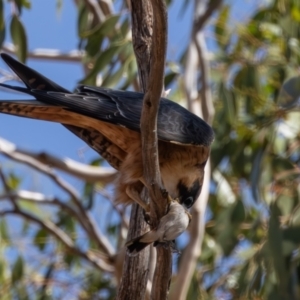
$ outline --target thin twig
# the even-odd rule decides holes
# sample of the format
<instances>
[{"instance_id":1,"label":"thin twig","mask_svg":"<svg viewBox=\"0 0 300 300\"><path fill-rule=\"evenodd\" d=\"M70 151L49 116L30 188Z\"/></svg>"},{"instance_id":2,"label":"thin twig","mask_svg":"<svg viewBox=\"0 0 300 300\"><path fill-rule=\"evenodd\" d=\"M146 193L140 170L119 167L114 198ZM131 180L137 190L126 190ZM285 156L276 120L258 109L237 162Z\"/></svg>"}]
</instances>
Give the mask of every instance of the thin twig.
<instances>
[{"instance_id":1,"label":"thin twig","mask_svg":"<svg viewBox=\"0 0 300 300\"><path fill-rule=\"evenodd\" d=\"M99 167L87 165L68 158L61 159L45 152L38 153L34 153L22 150L15 151L23 154L27 154L39 161L54 168L58 169L76 177L85 181L93 183L97 182L105 185L111 183L115 180L117 174L116 170L115 170L110 167Z\"/></svg>"},{"instance_id":2,"label":"thin twig","mask_svg":"<svg viewBox=\"0 0 300 300\"><path fill-rule=\"evenodd\" d=\"M14 160L25 164L40 172L45 174L48 176L72 198L77 199L74 201L78 200L78 198L77 191L71 186L66 182L56 175L49 166L44 165L34 158L28 155L12 151L9 151L5 148L1 147L0 149L0 153Z\"/></svg>"},{"instance_id":3,"label":"thin twig","mask_svg":"<svg viewBox=\"0 0 300 300\"><path fill-rule=\"evenodd\" d=\"M46 175L50 178L71 197L72 200L78 209L80 215L80 219L81 223L84 228L95 241L98 245L107 255L112 256L115 252L113 247L107 238L100 231L97 227L93 218L90 213L85 210L77 194L76 190L60 177L56 175L50 167L43 164L38 161L32 157L28 155L14 152L8 147L1 147L0 152L6 156L16 161L26 164L40 172L44 173Z\"/></svg>"},{"instance_id":4,"label":"thin twig","mask_svg":"<svg viewBox=\"0 0 300 300\"><path fill-rule=\"evenodd\" d=\"M81 64L82 59L84 56L84 51L74 50L70 51L66 53L59 51L61 50L53 49L36 49L27 53L27 58L51 60L69 62L80 62ZM5 43L2 47L3 51L9 54L15 54L16 52L15 47L13 44L9 43Z\"/></svg>"},{"instance_id":5,"label":"thin twig","mask_svg":"<svg viewBox=\"0 0 300 300\"><path fill-rule=\"evenodd\" d=\"M214 0L209 2L207 6L205 4L200 6L204 9L202 10L196 3L196 7L200 10L195 10L196 14L196 18L194 24L194 31L197 32L201 31L205 25L208 20L212 15L220 6L222 4L223 0ZM195 2L198 3L198 0Z\"/></svg>"},{"instance_id":6,"label":"thin twig","mask_svg":"<svg viewBox=\"0 0 300 300\"><path fill-rule=\"evenodd\" d=\"M18 148L16 145L0 137L0 153L12 153L24 155L31 157L35 159L41 163L47 165L65 172L78 178L92 183L96 182L100 182L105 185L113 182L116 176L116 171L111 168L99 167L92 166L77 162L74 160L67 158L61 159L46 152L36 153Z\"/></svg>"},{"instance_id":7,"label":"thin twig","mask_svg":"<svg viewBox=\"0 0 300 300\"><path fill-rule=\"evenodd\" d=\"M67 204L55 197L51 198L47 197L43 194L36 192L29 191L25 190L20 190L18 191L13 191L7 192L4 194L0 195L0 201L2 200L11 199L14 204L15 202L19 200L23 201L32 202L39 204L48 205L52 205L60 207L62 211L65 211L68 215L73 216L75 220L77 220L80 224L84 223L82 219L81 220L81 215L73 208Z\"/></svg>"},{"instance_id":8,"label":"thin twig","mask_svg":"<svg viewBox=\"0 0 300 300\"><path fill-rule=\"evenodd\" d=\"M114 269L112 265L109 264L102 259L91 252L84 252L77 248L74 244L70 237L66 234L58 227L52 222L48 220L41 220L34 216L26 212L15 209L11 209L13 210L0 211L0 216L4 216L12 214L14 215L18 215L27 220L38 225L44 229L52 235L58 240L65 245L69 252L77 255L87 260L91 263L97 268L103 271L109 272L113 272Z\"/></svg>"}]
</instances>

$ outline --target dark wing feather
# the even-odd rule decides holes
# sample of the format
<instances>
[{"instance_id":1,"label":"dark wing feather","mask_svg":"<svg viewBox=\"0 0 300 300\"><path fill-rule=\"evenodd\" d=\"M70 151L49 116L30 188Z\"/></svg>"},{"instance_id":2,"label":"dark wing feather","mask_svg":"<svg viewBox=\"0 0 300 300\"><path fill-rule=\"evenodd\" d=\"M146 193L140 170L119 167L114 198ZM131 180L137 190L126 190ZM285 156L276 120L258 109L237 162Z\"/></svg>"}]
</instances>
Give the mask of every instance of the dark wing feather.
<instances>
[{"instance_id":1,"label":"dark wing feather","mask_svg":"<svg viewBox=\"0 0 300 300\"><path fill-rule=\"evenodd\" d=\"M16 60L7 54L3 53L1 53L1 57L6 63L18 76L24 83L27 87L29 89L37 89L51 91L56 91L61 92L70 93L68 90L60 86L44 76L36 71Z\"/></svg>"},{"instance_id":2,"label":"dark wing feather","mask_svg":"<svg viewBox=\"0 0 300 300\"><path fill-rule=\"evenodd\" d=\"M161 98L158 116L158 138L161 140L183 144L189 144L209 146L214 138L214 134L212 128L204 121L178 104L165 98ZM114 90L106 88L98 87L81 86L78 90L82 93L97 97L102 104L105 101L111 101L115 102L115 107L109 107L113 110L110 111L109 117L111 121L136 131L140 131L140 116L141 116L143 93Z\"/></svg>"},{"instance_id":3,"label":"dark wing feather","mask_svg":"<svg viewBox=\"0 0 300 300\"><path fill-rule=\"evenodd\" d=\"M3 84L1 86L20 91L34 96L37 100L45 103L49 105L56 105L64 107L71 111L97 119L117 125L123 126L132 130L140 132L140 119L142 107L143 94L136 92L114 90L105 88L84 86L79 87L78 93L71 93L46 78L35 71L9 57L8 55L2 54L2 58L12 67L25 83L27 88L16 87ZM167 99L161 98L158 116L158 139L165 141L183 144L202 145L209 146L213 140L214 136L212 129L207 123L178 104ZM28 70L28 75L31 79L25 78ZM32 83L38 83L34 89Z\"/></svg>"},{"instance_id":4,"label":"dark wing feather","mask_svg":"<svg viewBox=\"0 0 300 300\"><path fill-rule=\"evenodd\" d=\"M20 88L20 92L28 93L32 89L37 89L47 91L54 91L66 93L71 93L71 92L60 86L36 71L18 61L14 59L10 56L2 52L1 57L7 64L18 76L21 79L28 89ZM106 138L100 133L96 130L67 125L62 125L74 134L83 140L92 148L102 156L106 156L107 161L115 168L118 169L121 163L121 162L113 157L108 157L103 149L102 145L95 143L94 141L102 140ZM30 101L28 104L33 104L33 102L35 106L39 105L43 106L46 104L36 101ZM21 101L21 104L25 104L25 101ZM7 84L5 87L10 88ZM17 100L13 102L17 104ZM16 87L15 90L19 90Z\"/></svg>"}]
</instances>

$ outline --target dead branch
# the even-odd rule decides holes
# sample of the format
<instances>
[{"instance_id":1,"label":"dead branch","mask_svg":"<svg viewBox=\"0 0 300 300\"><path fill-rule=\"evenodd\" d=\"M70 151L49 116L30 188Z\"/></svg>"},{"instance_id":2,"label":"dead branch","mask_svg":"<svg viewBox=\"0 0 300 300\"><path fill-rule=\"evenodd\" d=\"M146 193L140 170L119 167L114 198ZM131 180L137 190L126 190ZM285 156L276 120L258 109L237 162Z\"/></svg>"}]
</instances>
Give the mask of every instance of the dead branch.
<instances>
[{"instance_id":1,"label":"dead branch","mask_svg":"<svg viewBox=\"0 0 300 300\"><path fill-rule=\"evenodd\" d=\"M68 158L61 159L45 152L37 153L32 153L27 151L21 150L17 150L15 151L23 154L27 154L34 158L40 162L65 172L78 178L88 182L94 183L98 182L104 185L111 183L115 180L117 172L113 169L109 167L97 167L84 164Z\"/></svg>"},{"instance_id":2,"label":"dead branch","mask_svg":"<svg viewBox=\"0 0 300 300\"><path fill-rule=\"evenodd\" d=\"M11 202L14 203L19 200L30 202L33 202L38 204L51 205L57 206L70 215L74 217L75 220L79 221L79 223L83 223L83 222L80 215L76 210L67 204L57 198L51 198L47 197L43 194L35 192L23 190L18 190L20 191L8 191L0 196L0 200L12 199L11 200Z\"/></svg>"},{"instance_id":3,"label":"dead branch","mask_svg":"<svg viewBox=\"0 0 300 300\"><path fill-rule=\"evenodd\" d=\"M212 15L221 5L223 1L224 0L216 0L210 1L207 5L203 0L200 6L198 0L196 0L196 3L195 8L196 6L195 15L193 15L197 18L195 20L193 26L195 32L200 32L203 28L208 20Z\"/></svg>"},{"instance_id":4,"label":"dead branch","mask_svg":"<svg viewBox=\"0 0 300 300\"><path fill-rule=\"evenodd\" d=\"M25 154L9 151L7 147L3 147L2 148L3 144L1 144L0 153L1 153L7 157L19 162L27 165L38 171L43 173L47 175L61 188L68 194L69 194L72 199L78 199L78 196L76 190L66 182L56 175L49 166L47 166L41 163L32 157Z\"/></svg>"},{"instance_id":5,"label":"dead branch","mask_svg":"<svg viewBox=\"0 0 300 300\"><path fill-rule=\"evenodd\" d=\"M134 51L137 59L140 80L143 92L145 90L141 120L142 149L143 157L144 176L152 201L150 202L151 208L151 215L154 226L158 224L160 218L165 214L166 206L166 201L160 176L157 147L157 115L159 103L163 88L163 84L167 35L167 23L166 10L164 2L159 0L147 1L137 1L131 0L132 16L132 25ZM161 247L158 251L158 262L155 273L151 297L154 299L166 299L168 290L168 286L171 274L171 265L172 259L170 251ZM140 272L140 265L135 269L130 270L126 268L126 264L130 258L126 257L122 280L124 280L127 272ZM143 293L136 297L145 297L145 285L142 285Z\"/></svg>"},{"instance_id":6,"label":"dead branch","mask_svg":"<svg viewBox=\"0 0 300 300\"><path fill-rule=\"evenodd\" d=\"M143 2L139 1L131 0L131 8L132 28L132 32L133 46L138 66L138 71L141 89L141 91L145 92L147 88L149 75L150 71L150 66L152 39L152 31L153 15L152 8L151 4L149 0Z\"/></svg>"},{"instance_id":7,"label":"dead branch","mask_svg":"<svg viewBox=\"0 0 300 300\"><path fill-rule=\"evenodd\" d=\"M164 73L167 42L167 14L164 0L152 0L153 18L153 30L151 52L151 65L148 86L143 101L143 106L141 118L141 129L143 156L144 177L146 181L150 196L151 219L153 220L153 226L157 226L161 217L165 214L167 205L166 197L166 193L163 193L163 187L160 174L157 144L157 117L160 98L163 91ZM172 270L172 257L171 250L160 247L157 250L157 256L156 267L153 278L151 294L151 299L167 299Z\"/></svg>"},{"instance_id":8,"label":"dead branch","mask_svg":"<svg viewBox=\"0 0 300 300\"><path fill-rule=\"evenodd\" d=\"M11 204L16 208L18 208L17 203L18 200L33 202L40 204L49 205L53 205L58 207L79 222L86 232L89 237L93 240L100 245L100 248L105 250L106 248L110 244L107 238L100 232L93 232L96 230L87 228L85 222L85 218L75 209L71 206L57 198L48 198L44 195L40 193L22 190L14 192L6 189L6 193L0 196L0 200L10 199ZM104 254L108 257L112 254L106 250ZM0 169L0 174L4 183L2 171ZM93 226L96 226L91 220Z\"/></svg>"},{"instance_id":9,"label":"dead branch","mask_svg":"<svg viewBox=\"0 0 300 300\"><path fill-rule=\"evenodd\" d=\"M138 69L141 89L145 92L147 79L143 78L148 78L149 70L149 58L150 52L148 48L150 45L149 39L151 39L151 36L149 32L149 28L152 23L152 19L148 20L151 15L151 6L149 1L132 1L131 10L132 25L133 45L138 65ZM144 249L138 256L134 257L125 256L125 262L123 266L123 271L122 278L118 293L118 299L128 299L131 297L135 299L144 299L148 277L149 249ZM133 204L131 213L129 230L128 235L128 240L147 231L148 227L144 221L144 218L142 210L137 204ZM140 60L139 53L144 53L143 60ZM145 21L144 26L139 26L139 24L143 24Z\"/></svg>"},{"instance_id":10,"label":"dead branch","mask_svg":"<svg viewBox=\"0 0 300 300\"><path fill-rule=\"evenodd\" d=\"M80 215L79 222L80 220L83 227L95 241L101 250L105 253L110 256L114 255L115 251L113 247L105 235L103 235L97 227L93 218L84 208L81 202L76 190L60 177L55 174L52 169L48 166L43 164L32 157L25 154L13 152L10 147L7 147L7 144L1 144L0 146L6 146L0 148L0 152L6 156L14 160L19 162L24 163L38 171L43 173L53 180L56 184L66 192L71 198L78 210L78 214Z\"/></svg>"},{"instance_id":11,"label":"dead branch","mask_svg":"<svg viewBox=\"0 0 300 300\"><path fill-rule=\"evenodd\" d=\"M0 168L0 177L3 183L6 193L0 197L0 199L9 199L14 208L15 209L0 212L0 215L15 214L22 216L25 219L38 224L64 244L70 252L88 260L98 268L104 271L112 272L114 269L112 265L113 261L111 253L106 250L106 254L98 253L96 256L92 251L84 252L75 247L72 240L58 227L50 221L43 221L38 218L23 211L19 207L16 200L24 200L37 202L45 204L53 204L59 206L64 211L73 216L86 230L90 237L95 239L95 242L103 249L110 250L109 245L110 246L109 242L106 237L94 229L95 225L91 217L88 221L89 228L86 228L85 218L89 217L87 214L83 216L70 206L56 198L50 199L45 198L45 196L39 193L25 191L13 192L9 187L3 173Z\"/></svg>"},{"instance_id":12,"label":"dead branch","mask_svg":"<svg viewBox=\"0 0 300 300\"><path fill-rule=\"evenodd\" d=\"M164 72L167 38L167 17L165 3L161 0L152 0L153 16L153 29L152 42L150 56L151 63L150 68L149 79L145 95L144 95L142 112L141 117L141 128L142 144L143 162L144 176L150 195L151 214L153 218L154 226L157 226L160 218L165 214L166 208L166 199L162 192L163 187L160 174L157 145L157 118L159 103L163 88Z\"/></svg>"},{"instance_id":13,"label":"dead branch","mask_svg":"<svg viewBox=\"0 0 300 300\"><path fill-rule=\"evenodd\" d=\"M119 287L118 294L116 299L121 300L133 299L142 300L145 298L145 293L147 284L148 276L149 253L149 249L145 249L145 251L141 251L137 256L131 257L125 254L125 260L123 266L121 282ZM136 204L133 204L131 209L130 224L127 238L130 239L139 235L147 231L148 230L148 226L144 220L143 213L141 207Z\"/></svg>"},{"instance_id":14,"label":"dead branch","mask_svg":"<svg viewBox=\"0 0 300 300\"><path fill-rule=\"evenodd\" d=\"M67 158L61 159L45 152L35 153L17 148L17 146L10 142L0 137L0 153L15 154L26 155L35 159L41 163L47 165L65 172L78 178L92 183L96 182L100 182L105 185L105 184L112 183L116 176L116 171L111 168L99 167L91 166L77 162L71 159Z\"/></svg>"},{"instance_id":15,"label":"dead branch","mask_svg":"<svg viewBox=\"0 0 300 300\"><path fill-rule=\"evenodd\" d=\"M85 259L95 266L98 270L109 272L113 272L114 270L113 266L107 262L110 260L108 258L107 261L103 260L103 255L102 257L98 256L91 252L86 252L82 251L76 247L70 237L66 234L58 227L52 222L47 220L41 220L34 216L26 212L22 211L18 209L14 209L10 210L0 211L0 216L4 216L13 214L14 215L18 215L27 220L38 225L47 231L59 241L67 248L69 252L78 256Z\"/></svg>"},{"instance_id":16,"label":"dead branch","mask_svg":"<svg viewBox=\"0 0 300 300\"><path fill-rule=\"evenodd\" d=\"M27 53L27 58L38 59L42 59L59 61L70 62L81 62L83 57L84 57L84 53L83 51L75 50L70 51L66 53L59 51L61 50L53 49L36 49ZM3 51L9 54L13 54L14 55L16 51L14 45L10 43L5 43L2 47Z\"/></svg>"},{"instance_id":17,"label":"dead branch","mask_svg":"<svg viewBox=\"0 0 300 300\"><path fill-rule=\"evenodd\" d=\"M138 66L138 71L141 89L144 93L146 91L150 67L150 55L152 32L152 9L150 1L131 0L131 8L132 30L133 46ZM149 247L137 255L138 256L132 257L126 255L123 270L121 282L118 293L117 299L145 299L149 270ZM128 233L128 239L138 236L144 233L148 230L148 225L144 222L144 218L142 210L137 204L133 204L130 219L130 225ZM146 191L144 191L143 196L146 200Z\"/></svg>"}]
</instances>

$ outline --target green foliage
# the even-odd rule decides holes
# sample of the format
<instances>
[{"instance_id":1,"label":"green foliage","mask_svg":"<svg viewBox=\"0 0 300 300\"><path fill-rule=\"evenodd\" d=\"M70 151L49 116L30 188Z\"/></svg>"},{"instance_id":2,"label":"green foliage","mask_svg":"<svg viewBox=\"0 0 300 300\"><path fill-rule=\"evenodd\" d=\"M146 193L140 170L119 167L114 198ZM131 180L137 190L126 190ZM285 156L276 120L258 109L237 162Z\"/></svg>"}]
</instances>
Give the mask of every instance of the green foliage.
<instances>
[{"instance_id":1,"label":"green foliage","mask_svg":"<svg viewBox=\"0 0 300 300\"><path fill-rule=\"evenodd\" d=\"M214 124L216 135L216 141L213 146L212 157L214 180L217 185L216 198L211 198L209 206L211 210L214 229L208 227L207 233L221 246L224 254L237 260L232 268L224 272L227 279L223 283L216 280L212 285L226 290L233 298L244 299L299 299L299 277L295 275L299 269L299 247L298 234L294 222L298 222L299 193L298 189L299 135L299 79L298 75L299 57L299 49L298 42L300 37L298 13L299 7L298 2L282 1L272 1L270 6L257 10L246 22L234 26L230 24L231 7L225 6L220 12L215 25L215 34L218 44L217 60L219 68L212 71L224 74L224 76L215 76L216 114ZM217 265L215 260L208 264L213 268ZM228 206L225 197L234 202ZM244 256L247 251L251 251L251 256ZM220 251L216 249L213 258Z\"/></svg>"},{"instance_id":2,"label":"green foliage","mask_svg":"<svg viewBox=\"0 0 300 300\"><path fill-rule=\"evenodd\" d=\"M24 262L22 257L20 255L15 262L12 268L12 284L14 284L22 279L24 272Z\"/></svg>"},{"instance_id":3,"label":"green foliage","mask_svg":"<svg viewBox=\"0 0 300 300\"><path fill-rule=\"evenodd\" d=\"M2 45L5 39L5 29L6 31L5 24L3 6L3 0L0 0L0 47L2 47Z\"/></svg>"},{"instance_id":4,"label":"green foliage","mask_svg":"<svg viewBox=\"0 0 300 300\"><path fill-rule=\"evenodd\" d=\"M16 53L21 62L25 62L27 55L27 39L25 29L18 15L13 15L10 25L10 31L12 39L16 48Z\"/></svg>"}]
</instances>

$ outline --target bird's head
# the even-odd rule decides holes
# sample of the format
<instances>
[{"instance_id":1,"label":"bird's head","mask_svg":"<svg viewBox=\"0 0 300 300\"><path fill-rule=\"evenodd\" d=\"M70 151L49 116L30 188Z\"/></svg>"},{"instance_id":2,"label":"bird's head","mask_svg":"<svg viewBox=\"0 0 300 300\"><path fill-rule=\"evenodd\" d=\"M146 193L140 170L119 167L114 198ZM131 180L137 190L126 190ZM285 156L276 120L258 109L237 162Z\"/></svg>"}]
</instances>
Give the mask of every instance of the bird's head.
<instances>
[{"instance_id":1,"label":"bird's head","mask_svg":"<svg viewBox=\"0 0 300 300\"><path fill-rule=\"evenodd\" d=\"M178 168L174 168L174 164L173 167L177 172L166 172L164 168L161 172L164 186L169 193L172 198L178 198L180 204L184 206L188 209L192 207L199 196L202 188L204 173L204 165L200 168L193 166L188 166L182 167L178 166Z\"/></svg>"},{"instance_id":2,"label":"bird's head","mask_svg":"<svg viewBox=\"0 0 300 300\"><path fill-rule=\"evenodd\" d=\"M178 198L180 203L187 208L191 208L199 196L202 188L204 174L204 170L209 154L209 147L199 146L187 146L175 145L170 143L167 145L163 144L162 150L160 154L160 167L162 179L165 189L168 191L172 198Z\"/></svg>"},{"instance_id":3,"label":"bird's head","mask_svg":"<svg viewBox=\"0 0 300 300\"><path fill-rule=\"evenodd\" d=\"M200 178L196 179L192 184L186 184L186 181L184 177L183 179L178 182L177 187L178 194L179 198L179 202L188 209L191 208L199 196L201 191L202 185L202 179L200 183Z\"/></svg>"}]
</instances>

